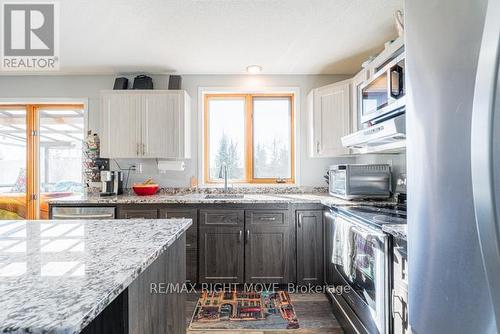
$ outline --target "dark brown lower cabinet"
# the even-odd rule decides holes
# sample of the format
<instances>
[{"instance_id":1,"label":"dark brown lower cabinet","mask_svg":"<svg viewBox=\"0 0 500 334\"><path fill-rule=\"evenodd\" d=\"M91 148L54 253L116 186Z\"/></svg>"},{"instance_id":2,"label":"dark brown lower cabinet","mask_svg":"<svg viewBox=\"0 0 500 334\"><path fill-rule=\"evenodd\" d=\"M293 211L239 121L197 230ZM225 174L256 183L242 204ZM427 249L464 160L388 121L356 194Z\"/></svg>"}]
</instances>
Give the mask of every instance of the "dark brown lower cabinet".
<instances>
[{"instance_id":1,"label":"dark brown lower cabinet","mask_svg":"<svg viewBox=\"0 0 500 334\"><path fill-rule=\"evenodd\" d=\"M199 253L200 257L199 282L204 283L244 283L243 273L244 267L244 245L243 226L241 227L200 227Z\"/></svg>"},{"instance_id":2,"label":"dark brown lower cabinet","mask_svg":"<svg viewBox=\"0 0 500 334\"><path fill-rule=\"evenodd\" d=\"M244 283L244 210L210 209L200 209L199 246L199 282L204 283Z\"/></svg>"},{"instance_id":3,"label":"dark brown lower cabinet","mask_svg":"<svg viewBox=\"0 0 500 334\"><path fill-rule=\"evenodd\" d=\"M293 254L293 246L291 241L293 233L290 225L289 211L285 210L246 210L245 215L245 282L254 283L272 283L285 284L294 281L293 264L294 259Z\"/></svg>"},{"instance_id":4,"label":"dark brown lower cabinet","mask_svg":"<svg viewBox=\"0 0 500 334\"><path fill-rule=\"evenodd\" d=\"M319 285L324 283L323 240L323 210L296 210L297 236L297 282L300 284L306 284Z\"/></svg>"},{"instance_id":5,"label":"dark brown lower cabinet","mask_svg":"<svg viewBox=\"0 0 500 334\"><path fill-rule=\"evenodd\" d=\"M169 208L167 209L160 209L160 219L179 218L185 218L192 219L193 222L191 226L186 232L186 282L191 283L196 283L198 280L198 218L197 209Z\"/></svg>"},{"instance_id":6,"label":"dark brown lower cabinet","mask_svg":"<svg viewBox=\"0 0 500 334\"><path fill-rule=\"evenodd\" d=\"M143 218L147 219L160 218L189 218L193 220L193 224L186 233L186 281L190 283L272 283L283 284L292 283L320 285L324 283L324 269L323 214L322 210L307 207L294 209L285 206L275 207L271 205L260 208L244 208L219 205L211 207L207 206L200 208L180 206L149 207L145 206L118 206L118 218L124 219Z\"/></svg>"},{"instance_id":7,"label":"dark brown lower cabinet","mask_svg":"<svg viewBox=\"0 0 500 334\"><path fill-rule=\"evenodd\" d=\"M294 226L290 217L290 211L266 209L254 210L210 210L200 210L199 248L200 260L199 278L200 282L215 283L219 282L244 283L273 283L284 284L295 281L295 259Z\"/></svg>"}]
</instances>

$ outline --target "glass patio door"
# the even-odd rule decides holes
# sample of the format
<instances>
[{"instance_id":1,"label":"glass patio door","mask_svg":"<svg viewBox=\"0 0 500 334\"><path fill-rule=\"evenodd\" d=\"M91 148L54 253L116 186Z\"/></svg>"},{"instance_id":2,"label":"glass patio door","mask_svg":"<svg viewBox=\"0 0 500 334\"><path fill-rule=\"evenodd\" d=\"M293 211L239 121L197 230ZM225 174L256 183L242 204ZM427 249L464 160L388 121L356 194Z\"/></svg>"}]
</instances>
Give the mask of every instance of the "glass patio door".
<instances>
[{"instance_id":1,"label":"glass patio door","mask_svg":"<svg viewBox=\"0 0 500 334\"><path fill-rule=\"evenodd\" d=\"M0 219L25 219L28 215L28 207L26 183L27 171L27 136L26 138L27 111L26 106L2 106L0 109Z\"/></svg>"},{"instance_id":2,"label":"glass patio door","mask_svg":"<svg viewBox=\"0 0 500 334\"><path fill-rule=\"evenodd\" d=\"M40 213L39 218L44 219L48 219L48 200L52 198L72 196L83 192L82 146L84 138L84 121L83 108L78 106L40 106L37 110L39 118L39 187L40 191L39 210Z\"/></svg>"},{"instance_id":3,"label":"glass patio door","mask_svg":"<svg viewBox=\"0 0 500 334\"><path fill-rule=\"evenodd\" d=\"M82 144L84 137L84 122L83 105L77 104L62 105L0 105L0 219L48 219L48 200L55 197L71 196L83 192L82 167Z\"/></svg>"}]
</instances>

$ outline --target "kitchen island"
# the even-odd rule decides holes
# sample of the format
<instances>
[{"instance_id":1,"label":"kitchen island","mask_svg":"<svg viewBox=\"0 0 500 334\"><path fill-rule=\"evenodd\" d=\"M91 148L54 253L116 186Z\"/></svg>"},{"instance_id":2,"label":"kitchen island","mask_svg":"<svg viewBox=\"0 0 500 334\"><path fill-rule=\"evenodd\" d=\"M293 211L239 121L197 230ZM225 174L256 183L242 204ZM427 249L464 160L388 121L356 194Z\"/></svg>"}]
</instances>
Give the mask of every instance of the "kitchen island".
<instances>
[{"instance_id":1,"label":"kitchen island","mask_svg":"<svg viewBox=\"0 0 500 334\"><path fill-rule=\"evenodd\" d=\"M155 293L150 290L153 284L183 283L185 279L185 232L192 224L191 219L156 219L152 220L86 220L0 221L0 333L185 333L184 295L177 293Z\"/></svg>"}]
</instances>

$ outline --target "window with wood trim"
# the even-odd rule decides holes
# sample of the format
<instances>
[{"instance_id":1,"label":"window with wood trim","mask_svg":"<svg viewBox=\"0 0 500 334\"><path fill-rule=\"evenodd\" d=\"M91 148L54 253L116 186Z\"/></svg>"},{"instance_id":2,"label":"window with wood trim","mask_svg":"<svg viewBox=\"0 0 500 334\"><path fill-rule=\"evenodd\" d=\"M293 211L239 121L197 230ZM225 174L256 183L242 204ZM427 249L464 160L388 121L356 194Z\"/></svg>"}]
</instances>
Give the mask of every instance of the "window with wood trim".
<instances>
[{"instance_id":1,"label":"window with wood trim","mask_svg":"<svg viewBox=\"0 0 500 334\"><path fill-rule=\"evenodd\" d=\"M59 104L21 105L6 104L0 106L0 219L48 219L48 198L68 196L83 192L82 157L82 144L84 137L84 106L80 104Z\"/></svg>"},{"instance_id":2,"label":"window with wood trim","mask_svg":"<svg viewBox=\"0 0 500 334\"><path fill-rule=\"evenodd\" d=\"M295 183L294 117L294 94L207 94L204 99L204 183L214 183L221 182L220 173L221 166L225 163L228 171L228 178L231 182L248 183Z\"/></svg>"}]
</instances>

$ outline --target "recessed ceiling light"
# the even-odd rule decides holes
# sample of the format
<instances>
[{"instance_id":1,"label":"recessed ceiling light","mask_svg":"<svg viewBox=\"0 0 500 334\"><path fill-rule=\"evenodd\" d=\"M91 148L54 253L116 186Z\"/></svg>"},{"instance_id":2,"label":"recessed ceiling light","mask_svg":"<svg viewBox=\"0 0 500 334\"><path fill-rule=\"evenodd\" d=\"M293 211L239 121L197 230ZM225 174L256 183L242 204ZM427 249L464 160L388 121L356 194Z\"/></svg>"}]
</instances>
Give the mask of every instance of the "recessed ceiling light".
<instances>
[{"instance_id":1,"label":"recessed ceiling light","mask_svg":"<svg viewBox=\"0 0 500 334\"><path fill-rule=\"evenodd\" d=\"M262 71L262 67L258 65L248 65L246 69L248 74L257 74L261 72Z\"/></svg>"}]
</instances>

